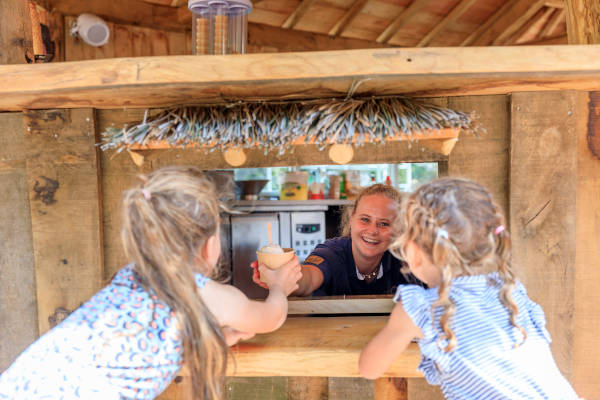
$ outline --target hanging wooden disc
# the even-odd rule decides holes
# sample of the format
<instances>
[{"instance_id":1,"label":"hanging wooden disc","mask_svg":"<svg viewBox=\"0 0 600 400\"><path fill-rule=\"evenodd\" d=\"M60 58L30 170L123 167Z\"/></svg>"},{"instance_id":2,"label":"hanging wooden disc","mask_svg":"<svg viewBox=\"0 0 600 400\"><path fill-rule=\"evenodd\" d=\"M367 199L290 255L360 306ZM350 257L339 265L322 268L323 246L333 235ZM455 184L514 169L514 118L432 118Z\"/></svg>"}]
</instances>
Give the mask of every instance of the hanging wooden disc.
<instances>
[{"instance_id":1,"label":"hanging wooden disc","mask_svg":"<svg viewBox=\"0 0 600 400\"><path fill-rule=\"evenodd\" d=\"M233 167L237 167L242 165L246 162L247 158L246 154L242 148L230 148L223 153L223 156L226 162Z\"/></svg>"},{"instance_id":2,"label":"hanging wooden disc","mask_svg":"<svg viewBox=\"0 0 600 400\"><path fill-rule=\"evenodd\" d=\"M354 153L353 147L351 145L343 144L334 144L330 147L328 155L330 159L334 162L338 164L347 164L352 160Z\"/></svg>"}]
</instances>

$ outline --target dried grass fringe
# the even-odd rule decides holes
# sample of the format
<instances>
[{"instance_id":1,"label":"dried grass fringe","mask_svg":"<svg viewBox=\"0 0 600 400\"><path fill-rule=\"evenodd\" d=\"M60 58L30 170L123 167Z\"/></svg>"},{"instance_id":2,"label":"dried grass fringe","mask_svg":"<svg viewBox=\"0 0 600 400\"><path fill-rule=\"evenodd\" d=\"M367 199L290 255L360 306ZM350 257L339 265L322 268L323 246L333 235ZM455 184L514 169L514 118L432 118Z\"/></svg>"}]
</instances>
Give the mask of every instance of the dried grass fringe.
<instances>
[{"instance_id":1,"label":"dried grass fringe","mask_svg":"<svg viewBox=\"0 0 600 400\"><path fill-rule=\"evenodd\" d=\"M420 100L403 97L376 98L365 99L321 100L290 102L270 102L250 103L240 102L224 105L186 107L164 110L149 118L147 109L143 121L132 125L126 125L121 129L112 127L103 132L102 150L115 149L119 152L133 145L147 145L157 141L165 141L172 147L185 147L192 144L204 145L211 150L238 147L246 148L257 147L264 148L265 152L278 150L280 154L290 149L292 143L301 137L318 145L321 149L330 144L339 143L351 143L356 135L355 145L361 146L365 143L384 143L386 139L402 134L428 133L432 135L446 128L459 129L476 134L486 131L476 121L476 115L441 107Z\"/></svg>"}]
</instances>

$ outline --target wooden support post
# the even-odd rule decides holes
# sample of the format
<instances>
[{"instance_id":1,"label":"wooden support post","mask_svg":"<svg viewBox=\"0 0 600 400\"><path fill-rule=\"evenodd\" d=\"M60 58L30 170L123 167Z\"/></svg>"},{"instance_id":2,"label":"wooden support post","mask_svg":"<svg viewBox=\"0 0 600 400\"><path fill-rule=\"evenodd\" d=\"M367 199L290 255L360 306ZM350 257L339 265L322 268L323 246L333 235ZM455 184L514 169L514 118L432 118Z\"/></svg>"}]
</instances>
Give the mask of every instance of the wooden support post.
<instances>
[{"instance_id":1,"label":"wooden support post","mask_svg":"<svg viewBox=\"0 0 600 400\"><path fill-rule=\"evenodd\" d=\"M600 251L597 245L600 232L598 203L600 198L600 163L587 148L588 123L590 97L588 93L574 92L554 92L550 93L512 94L510 203L513 252L513 262L525 284L531 297L543 307L553 341L551 345L556 362L563 373L572 383L579 395L584 398L599 398L600 384L594 377L600 372L600 367L596 361L600 356L596 333L600 327L600 295L596 288L600 275Z\"/></svg>"},{"instance_id":2,"label":"wooden support post","mask_svg":"<svg viewBox=\"0 0 600 400\"><path fill-rule=\"evenodd\" d=\"M76 110L51 110L29 111L24 113L25 145L27 157L26 165L27 169L37 289L39 331L43 333L58 323L101 288L103 281L103 253L98 150L96 146L96 135L94 111L90 109Z\"/></svg>"},{"instance_id":3,"label":"wooden support post","mask_svg":"<svg viewBox=\"0 0 600 400\"><path fill-rule=\"evenodd\" d=\"M23 142L23 122L21 113L2 113L0 117L0 126L2 130L0 137L0 219L0 305L0 374L38 336L34 266L32 247L31 227ZM2 0L0 4L0 64L26 64L26 55L32 58L32 33L27 0Z\"/></svg>"},{"instance_id":4,"label":"wooden support post","mask_svg":"<svg viewBox=\"0 0 600 400\"><path fill-rule=\"evenodd\" d=\"M567 29L569 44L600 44L600 3L596 0L566 0L567 20Z\"/></svg>"}]
</instances>

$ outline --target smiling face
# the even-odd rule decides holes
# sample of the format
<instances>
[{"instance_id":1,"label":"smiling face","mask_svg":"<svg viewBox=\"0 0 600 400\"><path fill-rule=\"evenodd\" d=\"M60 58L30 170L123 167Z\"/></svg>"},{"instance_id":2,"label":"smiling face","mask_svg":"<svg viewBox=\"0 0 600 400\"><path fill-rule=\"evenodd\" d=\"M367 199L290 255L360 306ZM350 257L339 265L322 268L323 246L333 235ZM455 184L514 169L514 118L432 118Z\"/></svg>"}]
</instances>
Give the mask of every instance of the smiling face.
<instances>
[{"instance_id":1,"label":"smiling face","mask_svg":"<svg viewBox=\"0 0 600 400\"><path fill-rule=\"evenodd\" d=\"M391 227L395 214L395 202L391 199L382 194L364 195L360 200L353 215L350 217L350 230L352 241L353 252L361 258L370 259L382 256L389 246L391 238Z\"/></svg>"}]
</instances>

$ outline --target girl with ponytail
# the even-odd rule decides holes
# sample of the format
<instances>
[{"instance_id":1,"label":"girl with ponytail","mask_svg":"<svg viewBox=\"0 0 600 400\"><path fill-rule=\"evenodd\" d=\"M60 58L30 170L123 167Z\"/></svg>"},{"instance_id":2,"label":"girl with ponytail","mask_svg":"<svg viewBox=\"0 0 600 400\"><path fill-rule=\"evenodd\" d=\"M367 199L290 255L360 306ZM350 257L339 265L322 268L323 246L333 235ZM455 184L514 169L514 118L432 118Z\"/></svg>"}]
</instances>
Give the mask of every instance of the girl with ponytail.
<instances>
[{"instance_id":1,"label":"girl with ponytail","mask_svg":"<svg viewBox=\"0 0 600 400\"><path fill-rule=\"evenodd\" d=\"M395 238L390 246L391 253L407 261L410 271L428 285L429 289L414 285L399 285L394 298L396 304L385 327L363 349L359 362L360 375L372 379L383 374L396 357L404 351L413 339L418 343L422 356L419 369L430 384L440 385L446 399L578 399L573 389L557 368L550 350L550 336L546 329L544 311L527 296L525 288L517 279L510 263L510 237L501 211L485 188L469 180L445 178L424 184L402 203L393 227Z\"/></svg>"},{"instance_id":2,"label":"girl with ponytail","mask_svg":"<svg viewBox=\"0 0 600 400\"><path fill-rule=\"evenodd\" d=\"M227 364L228 346L254 335L275 330L284 322L287 312L287 297L296 287L301 275L297 257L275 271L261 268L261 277L270 289L268 298L263 302L251 301L237 288L217 282L220 249L219 233L220 205L214 184L198 169L193 167L168 167L149 173L140 187L126 191L123 198L122 237L125 253L131 263L119 271L108 286L104 288L62 322L29 347L0 377L0 399L36 399L40 398L67 399L153 399L165 389L185 364L189 372L195 399L224 399L223 380Z\"/></svg>"}]
</instances>

